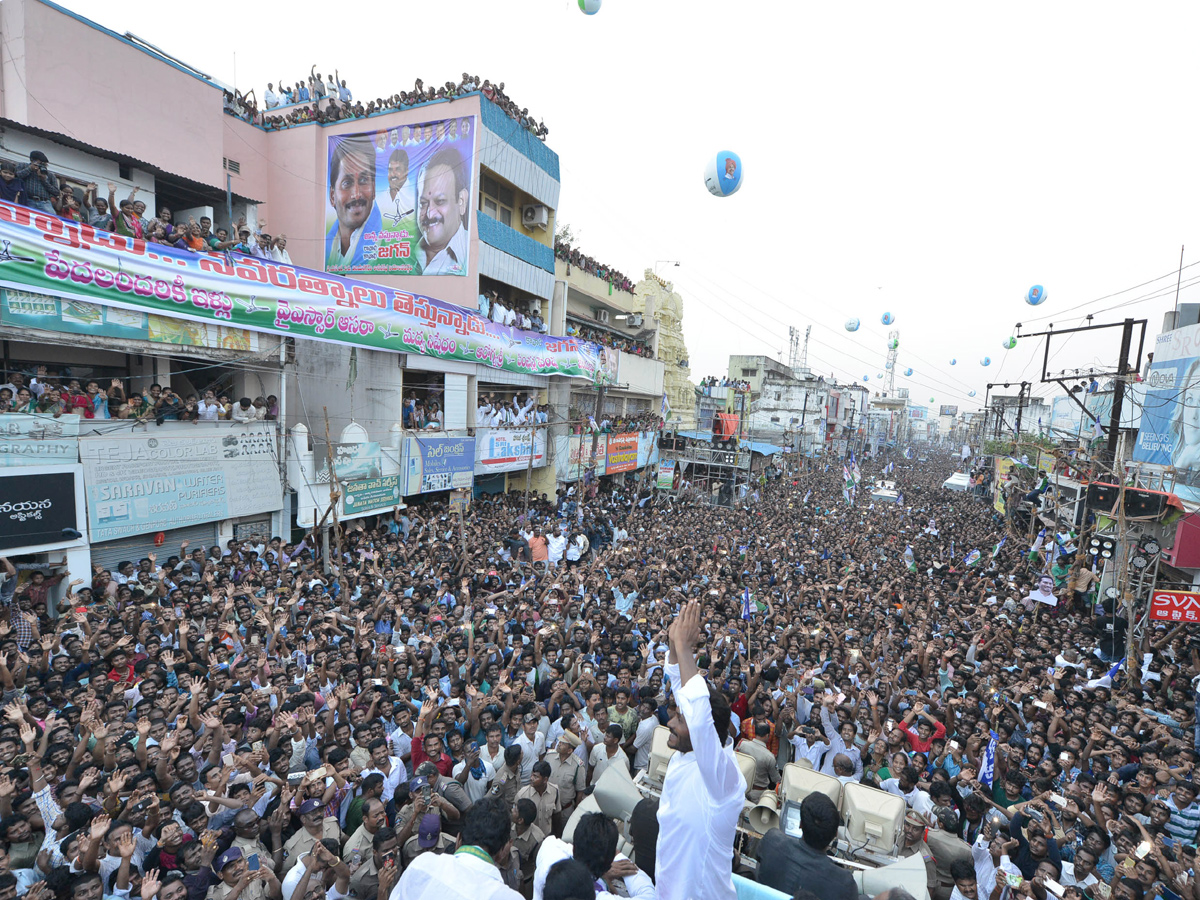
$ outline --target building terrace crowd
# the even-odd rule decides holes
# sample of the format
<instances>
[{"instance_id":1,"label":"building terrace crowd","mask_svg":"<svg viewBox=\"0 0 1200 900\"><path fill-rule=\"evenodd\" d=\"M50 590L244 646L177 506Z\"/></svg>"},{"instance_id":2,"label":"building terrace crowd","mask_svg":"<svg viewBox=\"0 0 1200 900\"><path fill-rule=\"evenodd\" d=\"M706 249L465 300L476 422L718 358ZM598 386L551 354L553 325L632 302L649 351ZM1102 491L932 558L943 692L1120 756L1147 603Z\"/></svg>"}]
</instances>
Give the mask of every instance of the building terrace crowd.
<instances>
[{"instance_id":1,"label":"building terrace crowd","mask_svg":"<svg viewBox=\"0 0 1200 900\"><path fill-rule=\"evenodd\" d=\"M495 83L464 72L458 82L449 81L439 86L426 87L420 78L415 81L413 90L367 101L356 100L337 69L327 76L316 72L314 63L309 73L292 84L268 83L260 103L253 88L244 94L235 90L224 92L224 112L270 130L278 130L311 122L326 123L369 116L383 112L407 108L439 100L452 100L477 91L497 105L521 128L544 142L549 132L548 127L507 96L504 82Z\"/></svg>"}]
</instances>

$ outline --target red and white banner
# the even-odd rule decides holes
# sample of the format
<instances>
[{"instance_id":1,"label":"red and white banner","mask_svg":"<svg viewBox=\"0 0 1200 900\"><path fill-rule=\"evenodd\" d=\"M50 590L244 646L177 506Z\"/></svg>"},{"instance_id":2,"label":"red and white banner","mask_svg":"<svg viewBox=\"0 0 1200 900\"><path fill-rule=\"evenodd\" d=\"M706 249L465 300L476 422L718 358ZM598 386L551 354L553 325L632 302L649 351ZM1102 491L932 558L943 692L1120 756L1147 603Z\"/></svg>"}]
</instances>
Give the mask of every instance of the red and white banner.
<instances>
[{"instance_id":1,"label":"red and white banner","mask_svg":"<svg viewBox=\"0 0 1200 900\"><path fill-rule=\"evenodd\" d=\"M1149 618L1153 620L1179 622L1200 622L1200 593L1175 591L1154 591L1151 596Z\"/></svg>"}]
</instances>

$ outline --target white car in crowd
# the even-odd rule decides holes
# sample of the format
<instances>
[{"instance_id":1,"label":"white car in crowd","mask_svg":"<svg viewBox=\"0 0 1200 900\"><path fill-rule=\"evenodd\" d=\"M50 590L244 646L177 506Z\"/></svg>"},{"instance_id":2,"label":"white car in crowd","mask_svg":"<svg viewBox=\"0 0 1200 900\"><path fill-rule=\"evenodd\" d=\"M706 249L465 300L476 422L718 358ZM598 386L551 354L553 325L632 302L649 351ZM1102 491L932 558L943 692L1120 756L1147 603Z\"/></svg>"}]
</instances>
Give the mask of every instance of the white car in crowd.
<instances>
[{"instance_id":1,"label":"white car in crowd","mask_svg":"<svg viewBox=\"0 0 1200 900\"><path fill-rule=\"evenodd\" d=\"M970 490L970 475L966 472L956 472L943 482L942 488L949 490L960 492L964 492Z\"/></svg>"}]
</instances>

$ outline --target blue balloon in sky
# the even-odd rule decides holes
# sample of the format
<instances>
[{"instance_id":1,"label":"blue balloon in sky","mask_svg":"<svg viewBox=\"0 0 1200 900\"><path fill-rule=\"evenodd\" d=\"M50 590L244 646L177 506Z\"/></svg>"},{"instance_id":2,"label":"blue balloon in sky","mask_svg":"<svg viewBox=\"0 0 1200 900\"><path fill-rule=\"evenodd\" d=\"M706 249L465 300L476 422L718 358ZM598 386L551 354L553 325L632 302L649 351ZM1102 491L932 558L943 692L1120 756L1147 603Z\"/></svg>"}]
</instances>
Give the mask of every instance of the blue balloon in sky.
<instances>
[{"instance_id":1,"label":"blue balloon in sky","mask_svg":"<svg viewBox=\"0 0 1200 900\"><path fill-rule=\"evenodd\" d=\"M981 366L985 367L990 366L991 362L990 357L984 356L980 361Z\"/></svg>"},{"instance_id":2,"label":"blue balloon in sky","mask_svg":"<svg viewBox=\"0 0 1200 900\"><path fill-rule=\"evenodd\" d=\"M720 151L707 162L705 173L705 184L711 194L720 197L726 197L732 195L740 188L742 180L742 163L739 156L731 151Z\"/></svg>"},{"instance_id":3,"label":"blue balloon in sky","mask_svg":"<svg viewBox=\"0 0 1200 900\"><path fill-rule=\"evenodd\" d=\"M956 365L956 358L951 358L949 362L949 364L953 366Z\"/></svg>"},{"instance_id":4,"label":"blue balloon in sky","mask_svg":"<svg viewBox=\"0 0 1200 900\"><path fill-rule=\"evenodd\" d=\"M888 325L892 324L896 320L892 313L886 311L881 317L881 321L883 325Z\"/></svg>"},{"instance_id":5,"label":"blue balloon in sky","mask_svg":"<svg viewBox=\"0 0 1200 900\"><path fill-rule=\"evenodd\" d=\"M887 361L885 364L885 369L890 370L892 369L893 365L892 361Z\"/></svg>"},{"instance_id":6,"label":"blue balloon in sky","mask_svg":"<svg viewBox=\"0 0 1200 900\"><path fill-rule=\"evenodd\" d=\"M847 320L844 327L847 332L854 332L858 330L860 326L860 319L856 318L852 318Z\"/></svg>"},{"instance_id":7,"label":"blue balloon in sky","mask_svg":"<svg viewBox=\"0 0 1200 900\"><path fill-rule=\"evenodd\" d=\"M975 397L976 395L976 391L972 389L969 393L970 398L971 397Z\"/></svg>"},{"instance_id":8,"label":"blue balloon in sky","mask_svg":"<svg viewBox=\"0 0 1200 900\"><path fill-rule=\"evenodd\" d=\"M1028 304L1034 306L1040 305L1045 301L1047 294L1046 290L1040 285L1034 285L1028 289L1025 299Z\"/></svg>"},{"instance_id":9,"label":"blue balloon in sky","mask_svg":"<svg viewBox=\"0 0 1200 900\"><path fill-rule=\"evenodd\" d=\"M912 376L913 372L913 368L906 368L904 372L904 376L908 377Z\"/></svg>"},{"instance_id":10,"label":"blue balloon in sky","mask_svg":"<svg viewBox=\"0 0 1200 900\"><path fill-rule=\"evenodd\" d=\"M863 376L863 381L865 382L869 382L870 378L868 374Z\"/></svg>"},{"instance_id":11,"label":"blue balloon in sky","mask_svg":"<svg viewBox=\"0 0 1200 900\"><path fill-rule=\"evenodd\" d=\"M876 378L878 379L882 379L883 377L883 373L877 373Z\"/></svg>"},{"instance_id":12,"label":"blue balloon in sky","mask_svg":"<svg viewBox=\"0 0 1200 900\"><path fill-rule=\"evenodd\" d=\"M600 9L602 4L602 0L579 0L579 7L581 11L588 15L595 15Z\"/></svg>"}]
</instances>

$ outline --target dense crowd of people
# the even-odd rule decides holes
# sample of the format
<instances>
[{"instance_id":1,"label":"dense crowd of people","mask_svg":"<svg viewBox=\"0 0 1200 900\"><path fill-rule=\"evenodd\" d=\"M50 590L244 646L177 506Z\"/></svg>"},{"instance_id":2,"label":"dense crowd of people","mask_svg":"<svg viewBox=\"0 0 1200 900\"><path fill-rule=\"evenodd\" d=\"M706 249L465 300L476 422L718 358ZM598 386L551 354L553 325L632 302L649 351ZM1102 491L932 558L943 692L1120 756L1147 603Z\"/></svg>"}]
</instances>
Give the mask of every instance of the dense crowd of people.
<instances>
[{"instance_id":1,"label":"dense crowd of people","mask_svg":"<svg viewBox=\"0 0 1200 900\"><path fill-rule=\"evenodd\" d=\"M498 324L510 326L525 330L544 334L548 332L548 327L541 314L539 301L532 299L521 301L507 300L503 298L498 290L482 290L478 296L478 309L481 315Z\"/></svg>"},{"instance_id":2,"label":"dense crowd of people","mask_svg":"<svg viewBox=\"0 0 1200 900\"><path fill-rule=\"evenodd\" d=\"M1109 599L1098 604L1091 560L1035 554L981 498L940 489L952 461L934 456L920 467L902 458L866 462L867 479L890 460L908 506L844 500L841 462L803 461L778 478L761 477L733 508L673 503L640 478L523 501L520 493L475 500L459 535L445 502L431 498L389 515L341 523L323 559L318 538L259 535L210 547L183 544L86 573L0 559L0 678L5 702L0 739L0 895L82 900L111 896L148 900L469 897L588 898L607 890L638 898L732 898L732 873L754 869L760 882L806 900L854 900L858 889L825 853L837 834L838 809L819 792L804 800L802 840L772 830L735 859L732 833L744 799L773 789L791 760L904 797L908 810L901 855L921 854L934 900L1200 900L1195 885L1198 648L1185 623L1151 627L1125 665L1125 611ZM646 799L627 828L634 859L617 854L617 825L600 813L581 818L569 844L562 828L608 766L644 771L656 726L668 724L674 750L659 801ZM756 762L750 784L732 762L735 747Z\"/></svg>"},{"instance_id":3,"label":"dense crowd of people","mask_svg":"<svg viewBox=\"0 0 1200 900\"><path fill-rule=\"evenodd\" d=\"M171 209L164 204L148 217L148 205L137 197L142 188L134 185L125 197L118 199L118 184L108 181L106 195L100 194L98 183L72 184L50 171L48 158L42 150L33 150L27 163L19 164L9 160L0 161L0 200L23 205L58 217L122 235L195 253L238 253L291 265L286 235L273 236L267 232L265 219L253 227L242 215L230 230L222 225L214 229L212 219L204 215L197 221L191 216L186 223L175 223Z\"/></svg>"},{"instance_id":4,"label":"dense crowd of people","mask_svg":"<svg viewBox=\"0 0 1200 900\"><path fill-rule=\"evenodd\" d=\"M218 388L207 388L202 394L190 393L184 396L158 383L151 383L142 390L126 389L124 380L116 377L104 379L79 378L63 372L49 373L46 366L37 366L32 374L18 370L9 372L0 388L0 413L34 413L58 417L64 414L75 414L87 419L131 419L160 424L166 421L201 422L227 421L244 424L256 421L275 421L278 417L278 398L274 395L240 398L235 401Z\"/></svg>"},{"instance_id":5,"label":"dense crowd of people","mask_svg":"<svg viewBox=\"0 0 1200 900\"><path fill-rule=\"evenodd\" d=\"M604 265L589 256L573 248L567 243L556 241L554 249L555 257L571 266L579 268L610 283L614 289L633 294L636 284L623 274L613 268Z\"/></svg>"},{"instance_id":6,"label":"dense crowd of people","mask_svg":"<svg viewBox=\"0 0 1200 900\"><path fill-rule=\"evenodd\" d=\"M565 330L568 336L600 344L611 349L618 350L638 356L653 358L654 353L653 347L645 342L620 335L606 329L594 327L575 321L567 321Z\"/></svg>"},{"instance_id":7,"label":"dense crowd of people","mask_svg":"<svg viewBox=\"0 0 1200 900\"><path fill-rule=\"evenodd\" d=\"M316 72L314 63L308 75L291 84L269 82L260 103L253 88L245 93L234 90L224 92L223 108L225 113L270 130L278 130L310 122L332 122L369 116L387 111L403 109L438 100L452 100L477 91L496 104L521 128L544 142L549 131L543 122L530 115L527 108L520 107L505 93L503 81L495 84L464 72L459 82L449 81L439 86L426 87L421 79L416 79L413 90L367 101L356 100L338 70L326 76Z\"/></svg>"}]
</instances>

